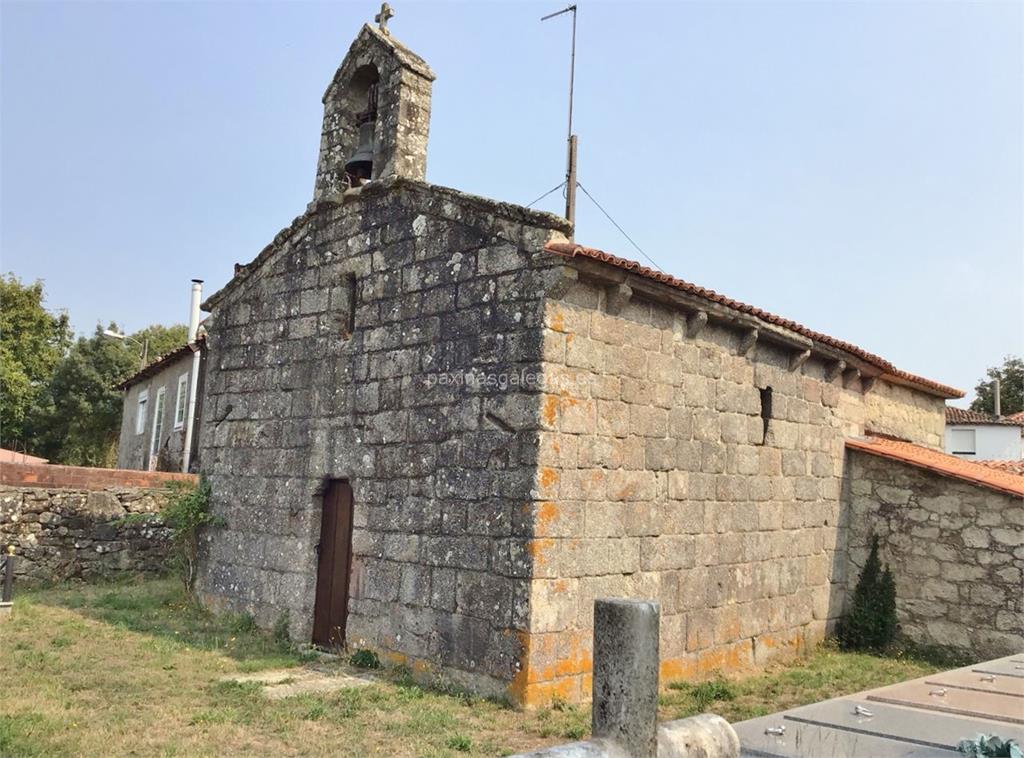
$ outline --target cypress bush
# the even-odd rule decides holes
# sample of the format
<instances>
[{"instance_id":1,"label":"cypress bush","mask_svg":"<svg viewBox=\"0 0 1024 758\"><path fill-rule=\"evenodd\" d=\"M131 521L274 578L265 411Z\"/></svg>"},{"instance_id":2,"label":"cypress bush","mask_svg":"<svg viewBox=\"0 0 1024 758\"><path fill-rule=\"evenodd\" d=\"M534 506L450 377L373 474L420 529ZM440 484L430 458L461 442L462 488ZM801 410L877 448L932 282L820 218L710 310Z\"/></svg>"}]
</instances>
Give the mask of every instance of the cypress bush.
<instances>
[{"instance_id":1,"label":"cypress bush","mask_svg":"<svg viewBox=\"0 0 1024 758\"><path fill-rule=\"evenodd\" d=\"M894 579L888 567L883 567L879 558L879 542L877 536L873 536L869 555L856 586L852 600L846 613L840 620L837 631L840 647L845 650L862 650L876 652L884 651L894 641L898 627L896 611L896 593Z\"/></svg>"}]
</instances>

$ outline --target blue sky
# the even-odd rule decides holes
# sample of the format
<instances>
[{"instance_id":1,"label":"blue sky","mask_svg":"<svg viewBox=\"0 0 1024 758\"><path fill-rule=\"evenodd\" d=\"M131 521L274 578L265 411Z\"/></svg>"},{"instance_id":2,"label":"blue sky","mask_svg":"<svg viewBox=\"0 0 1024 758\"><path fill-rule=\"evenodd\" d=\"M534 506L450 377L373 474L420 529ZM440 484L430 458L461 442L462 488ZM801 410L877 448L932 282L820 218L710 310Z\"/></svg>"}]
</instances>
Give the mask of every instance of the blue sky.
<instances>
[{"instance_id":1,"label":"blue sky","mask_svg":"<svg viewBox=\"0 0 1024 758\"><path fill-rule=\"evenodd\" d=\"M1022 349L1024 251L1024 18L1021 3L949 2L765 2L580 3L575 123L580 139L580 180L664 270L860 345L914 372L970 390L987 367ZM46 282L50 308L66 308L80 332L112 319L128 328L186 320L189 279L204 278L210 293L229 280L233 263L250 261L311 199L322 112L321 96L362 22L372 20L379 3L3 2L0 15L0 269ZM569 19L538 20L564 5L552 3L431 3L396 0L392 33L425 58L436 72L428 165L429 181L496 198L526 204L563 178ZM640 254L580 195L577 240L630 258ZM557 193L540 207L559 212Z\"/></svg>"}]
</instances>

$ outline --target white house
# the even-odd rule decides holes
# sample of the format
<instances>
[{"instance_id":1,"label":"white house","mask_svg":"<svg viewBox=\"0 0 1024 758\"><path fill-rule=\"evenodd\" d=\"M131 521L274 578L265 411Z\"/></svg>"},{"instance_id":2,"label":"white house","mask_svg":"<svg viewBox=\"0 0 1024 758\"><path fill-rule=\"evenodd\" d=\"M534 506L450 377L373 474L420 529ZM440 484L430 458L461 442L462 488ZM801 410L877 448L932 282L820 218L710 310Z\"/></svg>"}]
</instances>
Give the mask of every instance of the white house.
<instances>
[{"instance_id":1,"label":"white house","mask_svg":"<svg viewBox=\"0 0 1024 758\"><path fill-rule=\"evenodd\" d=\"M1022 447L1022 431L1024 431L1024 419L1019 418L1020 413L1013 417L998 417L983 413L951 407L946 407L945 452L967 459L976 460L1017 460L1024 457L1024 447Z\"/></svg>"}]
</instances>

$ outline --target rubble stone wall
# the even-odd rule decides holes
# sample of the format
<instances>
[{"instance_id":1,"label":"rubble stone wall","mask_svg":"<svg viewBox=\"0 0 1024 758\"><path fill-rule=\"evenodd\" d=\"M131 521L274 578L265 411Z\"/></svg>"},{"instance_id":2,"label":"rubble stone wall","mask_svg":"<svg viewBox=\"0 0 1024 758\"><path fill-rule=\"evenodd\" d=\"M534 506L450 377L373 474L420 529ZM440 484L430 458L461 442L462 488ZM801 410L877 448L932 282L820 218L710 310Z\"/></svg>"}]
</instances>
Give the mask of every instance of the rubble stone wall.
<instances>
[{"instance_id":1,"label":"rubble stone wall","mask_svg":"<svg viewBox=\"0 0 1024 758\"><path fill-rule=\"evenodd\" d=\"M162 525L158 515L166 501L168 491L164 489L113 486L105 488L16 486L0 485L0 545L5 550L13 544L17 557L15 576L17 581L46 582L107 577L124 572L158 573L166 570L170 531Z\"/></svg>"},{"instance_id":2,"label":"rubble stone wall","mask_svg":"<svg viewBox=\"0 0 1024 758\"><path fill-rule=\"evenodd\" d=\"M541 248L564 221L422 184L399 181L369 185L338 200L316 203L209 305L207 378L201 434L202 468L212 484L213 509L227 523L205 543L200 588L211 605L250 612L265 626L287 615L293 639L309 641L313 622L322 493L330 479L348 479L354 494L353 552L347 637L351 647L370 647L419 671L435 667L475 690L503 695L518 672L529 614L531 512L540 396L529 380L540 364L544 290L555 260Z\"/></svg>"},{"instance_id":3,"label":"rubble stone wall","mask_svg":"<svg viewBox=\"0 0 1024 758\"><path fill-rule=\"evenodd\" d=\"M1022 498L858 451L849 451L850 522L848 586L851 594L869 551L872 535L879 536L881 559L890 566L896 583L897 606L902 632L918 643L959 648L980 659L1004 656L1024 651L1024 502Z\"/></svg>"},{"instance_id":4,"label":"rubble stone wall","mask_svg":"<svg viewBox=\"0 0 1024 758\"><path fill-rule=\"evenodd\" d=\"M845 530L840 507L845 437L876 427L923 445L940 446L944 400L878 380L867 393L857 376L827 378L828 363L816 355L792 370L793 349L760 339L744 353L742 329L711 323L691 337L685 312L635 296L610 312L607 287L582 280L562 298L548 301L544 326L544 394L535 500L534 580L530 589L531 620L527 661L527 701L545 702L555 695L577 701L590 692L592 603L598 597L656 598L661 604L663 681L750 666L821 639L840 612L846 583ZM761 389L772 388L770 429L765 437Z\"/></svg>"}]
</instances>

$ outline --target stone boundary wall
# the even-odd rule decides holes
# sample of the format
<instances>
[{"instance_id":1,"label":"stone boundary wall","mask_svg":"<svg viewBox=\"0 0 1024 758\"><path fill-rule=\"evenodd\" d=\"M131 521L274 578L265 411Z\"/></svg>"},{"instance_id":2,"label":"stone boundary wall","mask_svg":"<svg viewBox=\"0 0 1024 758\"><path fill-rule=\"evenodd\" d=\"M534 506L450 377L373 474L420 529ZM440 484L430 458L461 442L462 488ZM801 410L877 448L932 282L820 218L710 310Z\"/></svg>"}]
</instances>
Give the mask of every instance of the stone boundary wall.
<instances>
[{"instance_id":1,"label":"stone boundary wall","mask_svg":"<svg viewBox=\"0 0 1024 758\"><path fill-rule=\"evenodd\" d=\"M18 557L15 574L19 582L41 583L107 577L124 572L160 572L166 569L170 532L162 523L158 515L167 501L170 489L120 486L103 489L95 487L68 487L8 486L0 483L0 545L5 550L12 544Z\"/></svg>"},{"instance_id":2,"label":"stone boundary wall","mask_svg":"<svg viewBox=\"0 0 1024 758\"><path fill-rule=\"evenodd\" d=\"M902 632L914 642L963 649L979 660L1024 652L1024 499L896 461L852 450L848 452L849 492L849 555L848 586L851 597L869 551L872 534L879 536L881 558L892 569L897 589L897 606Z\"/></svg>"},{"instance_id":3,"label":"stone boundary wall","mask_svg":"<svg viewBox=\"0 0 1024 758\"><path fill-rule=\"evenodd\" d=\"M74 488L88 490L100 490L111 487L160 488L171 482L197 483L198 477L192 474L141 471L42 464L3 463L0 467L0 485L18 487Z\"/></svg>"}]
</instances>

